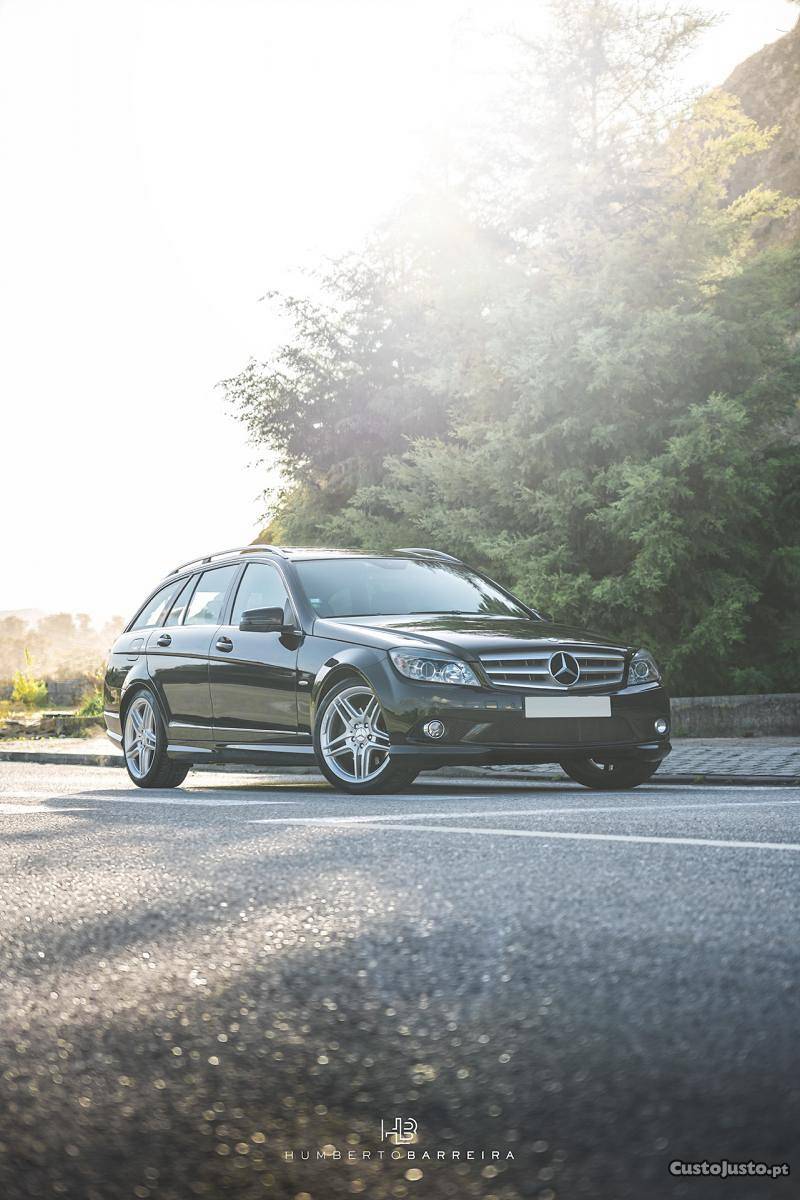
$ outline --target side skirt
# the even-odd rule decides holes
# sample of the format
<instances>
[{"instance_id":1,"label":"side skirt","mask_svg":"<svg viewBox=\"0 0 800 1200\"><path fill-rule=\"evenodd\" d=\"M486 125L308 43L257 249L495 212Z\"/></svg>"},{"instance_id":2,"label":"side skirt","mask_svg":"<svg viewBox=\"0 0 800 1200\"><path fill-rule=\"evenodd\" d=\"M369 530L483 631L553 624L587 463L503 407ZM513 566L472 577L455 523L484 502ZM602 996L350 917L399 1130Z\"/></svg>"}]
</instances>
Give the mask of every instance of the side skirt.
<instances>
[{"instance_id":1,"label":"side skirt","mask_svg":"<svg viewBox=\"0 0 800 1200\"><path fill-rule=\"evenodd\" d=\"M222 763L297 766L309 765L315 761L313 748L310 744L306 746L259 743L226 744L211 748L170 743L167 748L168 757L181 761L218 762Z\"/></svg>"}]
</instances>

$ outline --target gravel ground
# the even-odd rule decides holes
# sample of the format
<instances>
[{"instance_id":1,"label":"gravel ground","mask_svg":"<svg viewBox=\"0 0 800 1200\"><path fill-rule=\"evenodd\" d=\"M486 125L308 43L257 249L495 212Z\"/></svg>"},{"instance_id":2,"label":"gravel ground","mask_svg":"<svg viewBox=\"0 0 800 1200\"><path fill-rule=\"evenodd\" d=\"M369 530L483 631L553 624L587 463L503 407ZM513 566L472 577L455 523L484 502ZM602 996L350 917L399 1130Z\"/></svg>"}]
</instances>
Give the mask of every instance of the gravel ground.
<instances>
[{"instance_id":1,"label":"gravel ground","mask_svg":"<svg viewBox=\"0 0 800 1200\"><path fill-rule=\"evenodd\" d=\"M790 1162L798 1144L799 789L661 787L599 796L569 785L431 779L394 798L343 797L305 778L193 774L177 792L140 793L120 770L4 763L0 765L0 1196L97 1200L279 1197L306 1200L364 1197L629 1200L731 1195L749 1200L797 1194L792 1179L684 1179L669 1175L672 1159ZM415 1141L395 1148L380 1134L399 1117L417 1124Z\"/></svg>"}]
</instances>

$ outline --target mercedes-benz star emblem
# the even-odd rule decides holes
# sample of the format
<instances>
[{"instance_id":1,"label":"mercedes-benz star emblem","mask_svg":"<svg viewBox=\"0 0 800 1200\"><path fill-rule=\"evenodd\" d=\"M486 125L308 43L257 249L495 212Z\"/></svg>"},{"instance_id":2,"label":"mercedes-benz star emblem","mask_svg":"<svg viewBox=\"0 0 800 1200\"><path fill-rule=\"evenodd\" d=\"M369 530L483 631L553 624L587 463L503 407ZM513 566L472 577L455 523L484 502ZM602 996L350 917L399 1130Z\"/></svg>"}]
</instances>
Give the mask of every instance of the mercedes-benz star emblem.
<instances>
[{"instance_id":1,"label":"mercedes-benz star emblem","mask_svg":"<svg viewBox=\"0 0 800 1200\"><path fill-rule=\"evenodd\" d=\"M580 679L580 669L577 661L573 655L560 651L555 653L550 657L548 665L551 676L558 683L564 686L572 686Z\"/></svg>"}]
</instances>

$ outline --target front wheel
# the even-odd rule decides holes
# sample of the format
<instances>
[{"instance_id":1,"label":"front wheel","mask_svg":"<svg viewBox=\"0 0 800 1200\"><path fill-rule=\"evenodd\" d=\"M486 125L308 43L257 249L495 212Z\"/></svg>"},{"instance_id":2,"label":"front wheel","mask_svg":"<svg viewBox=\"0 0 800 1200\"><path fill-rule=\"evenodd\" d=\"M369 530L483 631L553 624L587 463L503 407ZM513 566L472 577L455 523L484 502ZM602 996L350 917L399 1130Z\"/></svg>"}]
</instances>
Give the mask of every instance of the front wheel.
<instances>
[{"instance_id":1,"label":"front wheel","mask_svg":"<svg viewBox=\"0 0 800 1200\"><path fill-rule=\"evenodd\" d=\"M133 783L142 788L172 788L182 783L188 773L189 767L169 759L166 753L166 733L153 694L146 688L141 688L127 706L124 725L123 748L127 771Z\"/></svg>"},{"instance_id":2,"label":"front wheel","mask_svg":"<svg viewBox=\"0 0 800 1200\"><path fill-rule=\"evenodd\" d=\"M357 794L387 792L402 789L412 782L417 773L415 769L392 761L389 752L389 737L379 700L368 683L345 679L324 697L317 712L314 730L314 747L320 768L331 784L338 789Z\"/></svg>"},{"instance_id":3,"label":"front wheel","mask_svg":"<svg viewBox=\"0 0 800 1200\"><path fill-rule=\"evenodd\" d=\"M561 761L560 765L566 774L577 783L594 790L628 790L648 781L655 773L659 764L623 760L605 763L589 757Z\"/></svg>"}]
</instances>

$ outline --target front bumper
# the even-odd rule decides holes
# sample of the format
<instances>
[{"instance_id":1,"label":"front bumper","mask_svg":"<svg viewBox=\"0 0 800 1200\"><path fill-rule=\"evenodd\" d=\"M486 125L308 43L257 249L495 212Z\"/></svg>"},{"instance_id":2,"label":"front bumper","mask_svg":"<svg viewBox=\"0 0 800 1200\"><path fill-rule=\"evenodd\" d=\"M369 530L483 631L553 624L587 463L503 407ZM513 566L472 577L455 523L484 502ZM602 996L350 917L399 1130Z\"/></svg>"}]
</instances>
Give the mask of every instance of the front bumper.
<instances>
[{"instance_id":1,"label":"front bumper","mask_svg":"<svg viewBox=\"0 0 800 1200\"><path fill-rule=\"evenodd\" d=\"M403 678L388 664L378 665L373 683L380 697L391 742L391 757L418 761L429 767L467 763L531 763L556 762L583 756L610 761L624 758L657 764L670 753L669 730L670 708L668 692L661 684L633 685L605 694L611 697L611 717L525 717L525 696L554 694L531 690L517 692L496 688L472 688L418 683ZM446 733L439 741L425 736L423 725L434 718L444 722ZM658 736L654 724L660 717L668 721L668 733ZM574 695L598 695L598 691L575 691Z\"/></svg>"}]
</instances>

